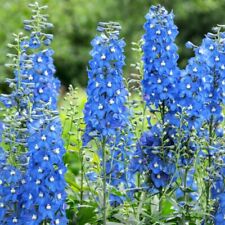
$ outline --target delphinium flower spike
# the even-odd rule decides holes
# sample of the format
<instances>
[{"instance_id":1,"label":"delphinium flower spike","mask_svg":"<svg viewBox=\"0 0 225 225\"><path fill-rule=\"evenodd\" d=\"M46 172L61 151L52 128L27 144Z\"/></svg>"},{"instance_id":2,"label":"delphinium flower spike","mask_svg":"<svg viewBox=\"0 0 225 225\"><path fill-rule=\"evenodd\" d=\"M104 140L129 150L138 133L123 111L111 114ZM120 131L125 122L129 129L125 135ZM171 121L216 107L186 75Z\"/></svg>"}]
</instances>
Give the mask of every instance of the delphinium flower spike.
<instances>
[{"instance_id":1,"label":"delphinium flower spike","mask_svg":"<svg viewBox=\"0 0 225 225\"><path fill-rule=\"evenodd\" d=\"M224 114L222 108L223 103L224 105L225 87L225 35L222 31L222 27L219 26L214 29L214 33L208 33L202 42L201 46L195 50L196 54L199 54L202 61L198 64L200 65L197 79L202 81L201 92L204 98L202 111L203 119L202 117L203 125L201 137L205 139L205 143L202 143L202 151L200 157L203 162L207 161L206 167L205 184L205 188L206 198L205 203L206 215L204 220L204 224L210 224L213 220L213 213L215 209L215 205L213 200L218 200L219 206L216 207L215 224L222 224L225 222L224 217L223 196L225 191L224 180L224 164L225 160L224 153L224 140L223 142L224 132L222 127L222 123L224 120Z\"/></svg>"},{"instance_id":2,"label":"delphinium flower spike","mask_svg":"<svg viewBox=\"0 0 225 225\"><path fill-rule=\"evenodd\" d=\"M83 138L83 143L85 147L92 141L96 141L98 144L98 153L101 160L101 173L100 180L102 176L103 205L101 206L103 211L103 223L106 224L106 208L108 203L108 196L112 205L123 203L124 195L117 196L117 188L123 193L125 192L125 188L130 186L132 182L127 166L130 154L127 148L130 144L131 140L129 130L129 113L125 105L127 97L127 91L124 85L122 76L125 56L123 55L125 43L122 39L119 39L119 32L121 28L119 24L114 22L110 22L108 23L99 23L98 30L101 35L96 36L91 43L93 48L91 52L92 59L89 63L88 77L89 79L87 90L88 99L84 111L84 120L86 124L86 128Z\"/></svg>"},{"instance_id":3,"label":"delphinium flower spike","mask_svg":"<svg viewBox=\"0 0 225 225\"><path fill-rule=\"evenodd\" d=\"M62 130L57 108L57 101L60 85L59 80L54 76L55 70L52 56L54 52L49 46L51 43L53 36L44 31L53 26L47 20L47 15L42 12L48 7L40 6L37 2L29 5L32 10L32 19L24 21L26 30L30 31L30 36L28 40L23 43L27 46L27 50L31 55L32 67L26 71L30 81L34 85L31 114L31 118L28 123L29 135L27 141L29 160L26 172L26 182L21 199L22 216L26 222L25 224L34 225L42 223L61 224L67 224L65 212L65 201L66 195L65 190L66 184L64 179L64 175L66 170L62 159L65 152L64 145L62 138Z\"/></svg>"},{"instance_id":4,"label":"delphinium flower spike","mask_svg":"<svg viewBox=\"0 0 225 225\"><path fill-rule=\"evenodd\" d=\"M177 48L174 41L178 33L177 28L174 24L173 19L173 14L167 12L162 6L152 6L149 12L146 16L146 21L144 28L146 33L143 37L144 41L143 47L144 75L142 83L143 89L143 97L150 112L158 117L159 123L152 125L149 117L149 131L143 133L137 144L137 149L131 163L134 173L143 173L147 174L148 178L146 178L144 186L148 186L151 191L162 193L162 189L168 185L172 179L175 169L175 165L172 159L173 157L172 151L170 151L168 147L174 145L173 140L175 129L173 131L173 125L176 125L177 119L175 115L177 111L176 104L177 83L180 73L177 64L178 57L177 52ZM151 183L149 187L149 181Z\"/></svg>"},{"instance_id":5,"label":"delphinium flower spike","mask_svg":"<svg viewBox=\"0 0 225 225\"><path fill-rule=\"evenodd\" d=\"M1 108L2 119L1 128L1 142L0 179L0 203L0 224L23 224L24 222L21 213L20 197L24 190L25 178L25 174L28 161L27 152L27 144L26 140L29 135L27 124L30 118L30 110L32 99L33 85L29 80L29 78L26 72L31 66L31 61L29 55L26 54L26 47L22 44L27 39L22 33L14 34L14 43L7 45L14 51L7 56L12 60L6 66L14 70L14 77L11 79L7 79L7 82L12 91L9 95L3 94L1 95L0 100L3 105Z\"/></svg>"},{"instance_id":6,"label":"delphinium flower spike","mask_svg":"<svg viewBox=\"0 0 225 225\"><path fill-rule=\"evenodd\" d=\"M180 84L181 88L180 97L180 105L185 106L186 104L187 120L189 129L195 129L197 134L200 138L198 144L201 149L199 156L200 168L204 175L204 187L202 187L205 191L204 199L205 205L205 209L204 224L210 224L213 222L214 200L219 198L219 197L224 191L223 159L224 155L223 148L224 144L222 140L224 135L221 125L223 119L222 104L224 104L225 65L224 50L224 35L221 31L221 27L217 27L214 31L217 31L214 33L208 33L202 42L200 46L196 46L189 42L187 43L187 47L194 49L195 55L194 57L190 59L186 68L183 72ZM220 218L217 222L218 217L222 218L220 212L220 206L215 218L217 224L221 224Z\"/></svg>"}]
</instances>

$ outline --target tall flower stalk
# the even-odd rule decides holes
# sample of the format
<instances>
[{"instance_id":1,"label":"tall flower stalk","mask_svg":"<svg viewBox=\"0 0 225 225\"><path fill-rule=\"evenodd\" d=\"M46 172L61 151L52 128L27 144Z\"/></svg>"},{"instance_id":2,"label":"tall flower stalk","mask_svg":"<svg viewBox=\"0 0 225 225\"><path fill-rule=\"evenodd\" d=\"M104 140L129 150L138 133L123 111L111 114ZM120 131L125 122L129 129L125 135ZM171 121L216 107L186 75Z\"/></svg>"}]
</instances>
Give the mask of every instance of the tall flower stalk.
<instances>
[{"instance_id":1,"label":"tall flower stalk","mask_svg":"<svg viewBox=\"0 0 225 225\"><path fill-rule=\"evenodd\" d=\"M173 14L167 12L162 6L152 6L149 12L146 16L146 22L144 26L145 32L143 38L144 42L143 47L144 75L142 82L143 90L143 97L149 110L158 120L157 125L149 118L149 131L143 133L142 136L138 142L136 151L132 161L133 169L134 173L145 173L147 178L143 184L152 193L158 193L159 201L159 212L161 210L164 188L171 183L175 169L175 164L173 160L173 152L171 147L174 146L174 141L172 137L175 137L173 126L177 124L178 119L176 117L177 108L176 104L177 84L179 78L180 72L177 66L177 61L178 57L177 52L177 48L174 41L178 33L177 28L174 24L173 19Z\"/></svg>"},{"instance_id":2,"label":"tall flower stalk","mask_svg":"<svg viewBox=\"0 0 225 225\"><path fill-rule=\"evenodd\" d=\"M48 7L44 6L39 6L38 3L30 4L32 11L32 19L24 21L26 30L30 31L30 35L29 40L24 43L28 46L26 51L31 52L32 68L27 71L29 78L34 85L31 119L28 124L29 130L29 136L27 140L29 158L29 162L26 173L27 179L23 196L23 201L24 209L23 216L27 218L27 221L32 221L32 224L46 224L50 223L57 224L67 224L65 212L65 201L66 195L65 190L66 184L64 178L66 169L63 163L63 156L65 152L63 140L61 139L62 130L57 108L57 101L60 85L60 81L54 76L55 69L52 57L54 53L52 49L48 47L51 43L53 36L44 32L45 30L51 28L52 24L47 21L47 15L42 12Z\"/></svg>"},{"instance_id":3,"label":"tall flower stalk","mask_svg":"<svg viewBox=\"0 0 225 225\"><path fill-rule=\"evenodd\" d=\"M128 162L130 157L130 153L128 147L131 143L131 137L129 131L129 113L125 105L127 97L127 91L123 83L122 70L125 58L123 53L125 44L123 40L119 38L120 24L113 22L107 23L99 23L98 30L101 34L96 36L92 42L93 49L91 52L92 60L90 60L88 74L89 80L87 90L88 99L84 111L84 120L86 124L86 128L83 138L83 143L85 147L90 143L96 143L99 157L101 162L100 177L97 178L92 172L92 180L102 179L102 202L100 206L102 211L102 223L106 224L108 215L107 213L109 204L115 206L122 203L125 199L126 189L131 186L133 181L131 175L128 170ZM119 194L118 190L124 194Z\"/></svg>"},{"instance_id":4,"label":"tall flower stalk","mask_svg":"<svg viewBox=\"0 0 225 225\"><path fill-rule=\"evenodd\" d=\"M17 34L14 34L14 43L7 45L12 49L12 53L8 53L8 57L12 60L6 66L13 69L14 75L13 79L7 79L7 82L12 91L9 95L1 94L0 101L5 106L1 108L2 116L3 116L1 126L1 158L0 165L1 169L0 176L1 189L0 194L0 220L1 224L23 224L23 218L21 214L22 209L21 206L20 197L24 187L25 181L25 174L28 161L27 152L27 137L29 136L29 132L27 122L31 117L30 113L31 111L31 107L33 88L33 84L29 82L29 78L25 72L25 71L31 67L31 61L29 55L25 54L26 49L22 42L28 39L21 33Z\"/></svg>"},{"instance_id":5,"label":"tall flower stalk","mask_svg":"<svg viewBox=\"0 0 225 225\"><path fill-rule=\"evenodd\" d=\"M1 189L2 193L0 199L3 200L3 193L8 202L2 205L3 211L1 214L2 223L13 224L50 224L66 224L67 222L65 215L65 183L64 179L65 167L62 160L64 152L63 142L61 138L61 126L57 110L57 99L59 88L59 82L54 76L55 70L52 57L53 53L51 49L43 49L51 43L52 35L44 33L44 29L53 27L47 20L47 15L41 13L47 6L39 6L38 3L30 4L32 11L32 19L24 21L26 30L31 31L30 37L24 37L20 34L15 36L15 44L8 45L16 50L16 54L9 54L8 56L13 59L13 63L6 64L14 69L15 78L7 80L13 90L11 95L1 95L1 102L6 106L8 115L3 119L4 128L2 141L6 153L4 157L2 174L8 176L1 182L5 188ZM12 192L7 198L6 192Z\"/></svg>"}]
</instances>

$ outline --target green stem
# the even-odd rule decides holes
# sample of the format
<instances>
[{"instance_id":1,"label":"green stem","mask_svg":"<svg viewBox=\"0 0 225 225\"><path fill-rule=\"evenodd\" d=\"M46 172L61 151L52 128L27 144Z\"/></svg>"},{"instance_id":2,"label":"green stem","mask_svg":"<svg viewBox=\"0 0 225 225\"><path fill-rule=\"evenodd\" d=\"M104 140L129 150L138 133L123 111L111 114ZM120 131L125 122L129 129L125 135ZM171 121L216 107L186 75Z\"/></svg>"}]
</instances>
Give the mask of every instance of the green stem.
<instances>
[{"instance_id":1,"label":"green stem","mask_svg":"<svg viewBox=\"0 0 225 225\"><path fill-rule=\"evenodd\" d=\"M183 189L184 193L184 204L185 202L184 209L185 207L185 212L182 216L182 224L185 224L186 223L186 219L189 213L188 211L189 211L187 203L188 203L188 198L187 185L187 181L188 169L186 166L184 176L184 191Z\"/></svg>"},{"instance_id":2,"label":"green stem","mask_svg":"<svg viewBox=\"0 0 225 225\"><path fill-rule=\"evenodd\" d=\"M160 189L159 194L159 205L158 210L160 214L162 210L162 201L163 193L162 189Z\"/></svg>"},{"instance_id":3,"label":"green stem","mask_svg":"<svg viewBox=\"0 0 225 225\"><path fill-rule=\"evenodd\" d=\"M165 102L164 100L160 109L162 124L162 134L161 143L162 141L161 146L161 152L163 155L163 161L165 161L165 155L164 151L165 151L164 143L165 145L164 140L164 131L165 115ZM159 214L162 210L162 199L164 192L163 194L163 189L162 187L159 191Z\"/></svg>"},{"instance_id":4,"label":"green stem","mask_svg":"<svg viewBox=\"0 0 225 225\"><path fill-rule=\"evenodd\" d=\"M210 197L211 182L208 178L208 180L206 184L206 216L205 223L207 224L210 220L208 215L210 214L210 210L209 206L211 195ZM209 148L210 148L211 144L212 146L213 130L213 116L211 116L209 126ZM208 168L212 167L211 166L211 160L210 149L209 149L208 150ZM206 175L209 177L209 174ZM207 172L208 174L208 171Z\"/></svg>"},{"instance_id":5,"label":"green stem","mask_svg":"<svg viewBox=\"0 0 225 225\"><path fill-rule=\"evenodd\" d=\"M84 189L83 191L84 187L83 188L84 184L84 161L82 148L80 148L80 152L81 166L81 182L80 186L81 184L80 189L80 201L82 205L83 203L83 199Z\"/></svg>"},{"instance_id":6,"label":"green stem","mask_svg":"<svg viewBox=\"0 0 225 225\"><path fill-rule=\"evenodd\" d=\"M106 151L105 146L106 148L106 141L104 137L102 144L102 156L103 166L102 164L103 172L103 225L106 225L107 215L107 191L106 184L107 186L106 181Z\"/></svg>"}]
</instances>

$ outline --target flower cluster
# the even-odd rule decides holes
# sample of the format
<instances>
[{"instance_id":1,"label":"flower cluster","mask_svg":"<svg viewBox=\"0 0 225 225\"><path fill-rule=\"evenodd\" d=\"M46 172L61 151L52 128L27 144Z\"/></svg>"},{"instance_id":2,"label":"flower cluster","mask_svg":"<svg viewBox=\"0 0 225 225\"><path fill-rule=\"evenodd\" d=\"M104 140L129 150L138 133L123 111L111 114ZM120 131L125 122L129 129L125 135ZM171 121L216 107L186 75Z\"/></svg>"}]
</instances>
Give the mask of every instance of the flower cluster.
<instances>
[{"instance_id":1,"label":"flower cluster","mask_svg":"<svg viewBox=\"0 0 225 225\"><path fill-rule=\"evenodd\" d=\"M54 52L51 48L44 49L51 44L52 37L51 35L38 32L40 28L36 27L32 27L33 21L25 21L25 28L32 31L30 38L26 44L28 47L27 51L29 50L33 52L32 57L32 68L27 71L30 81L34 83L33 100L31 119L28 124L29 132L29 136L27 140L29 160L26 173L27 182L24 186L25 191L22 198L23 212L23 216L27 218L27 221L32 221L32 224L38 224L43 221L50 222L53 224L66 224L67 222L65 215L65 200L66 196L65 189L66 186L64 176L66 169L63 163L63 156L65 152L63 141L61 137L62 133L61 125L57 110L57 100L60 84L59 80L54 77L55 69L52 56ZM37 15L39 15L42 9L38 6L34 5ZM46 27L51 26L47 22Z\"/></svg>"},{"instance_id":2,"label":"flower cluster","mask_svg":"<svg viewBox=\"0 0 225 225\"><path fill-rule=\"evenodd\" d=\"M216 214L215 221L216 224L221 224L221 211L223 208L221 203L220 196L223 198L224 186L224 177L223 173L224 155L221 139L224 134L223 130L220 126L223 119L222 105L224 104L225 69L224 40L224 33L220 31L220 26L216 28L216 34L209 33L203 40L201 45L198 47L189 42L187 43L187 47L194 48L195 56L189 60L188 64L185 70L183 71L180 83L181 88L180 97L180 104L186 108L188 127L196 129L197 133L208 143L201 146L202 150L199 158L203 161L207 160L207 173L206 192L211 193L211 199L212 198L219 200L219 206ZM210 194L208 194L206 198L210 198Z\"/></svg>"},{"instance_id":3,"label":"flower cluster","mask_svg":"<svg viewBox=\"0 0 225 225\"><path fill-rule=\"evenodd\" d=\"M175 104L177 93L177 85L180 72L177 66L178 55L177 52L177 47L175 43L175 39L178 33L177 27L175 25L173 20L174 16L172 13L168 13L164 8L159 5L157 6L152 6L149 12L146 16L146 22L144 26L145 31L144 40L143 50L144 56L143 55L144 67L144 77L142 82L143 86L143 92L144 98L146 102L149 107L154 105L156 108L160 108L164 103L166 110L165 108L165 113L171 111L173 112L176 108L176 104Z\"/></svg>"},{"instance_id":4,"label":"flower cluster","mask_svg":"<svg viewBox=\"0 0 225 225\"><path fill-rule=\"evenodd\" d=\"M100 23L98 29L100 31L100 35L95 37L93 41L91 42L93 49L90 54L91 54L92 58L89 63L88 76L89 80L87 88L87 93L88 99L84 111L84 119L86 126L85 132L83 138L83 144L86 146L90 141L94 139L101 143L105 141L106 147L110 149L110 155L107 160L106 165L106 170L107 182L113 186L117 187L127 185L130 183L127 168L127 161L129 158L129 153L127 148L130 144L131 140L129 129L129 112L125 105L127 97L127 91L123 83L122 70L125 58L123 53L124 51L125 42L121 39L119 39L119 32L120 26L116 23ZM111 203L116 202L120 203L121 201L112 194L111 195ZM99 155L102 160L103 158L104 150L99 148Z\"/></svg>"},{"instance_id":5,"label":"flower cluster","mask_svg":"<svg viewBox=\"0 0 225 225\"><path fill-rule=\"evenodd\" d=\"M15 71L15 79L9 81L11 85L16 90L9 96L4 95L1 99L6 107L16 107L16 118L12 119L4 120L4 129L10 137L3 135L3 142L11 145L7 153L7 159L3 164L3 170L1 170L1 186L4 185L1 189L0 197L1 205L1 215L0 220L2 224L20 224L39 225L41 222L55 224L67 224L67 220L65 214L65 200L66 196L65 191L66 186L64 176L66 170L62 158L65 152L63 141L61 137L62 131L61 125L57 110L57 100L60 84L58 79L54 77L55 69L52 58L53 52L50 48L44 50L50 43L52 39L52 35L46 34L41 29L49 28L50 24L46 22L46 15L41 13L44 8L35 3L30 5L32 9L33 15L31 20L25 21L25 29L31 31L30 37L18 39L18 46L20 46L18 58L18 65ZM11 124L6 123L11 121Z\"/></svg>"},{"instance_id":6,"label":"flower cluster","mask_svg":"<svg viewBox=\"0 0 225 225\"><path fill-rule=\"evenodd\" d=\"M143 49L144 75L142 82L143 92L143 97L147 105L151 112L160 118L157 125L151 126L151 121L149 121L150 128L148 132L144 133L137 145L137 149L132 163L134 172L137 172L135 167L140 165L141 169L150 172L150 179L151 181L157 189L161 189L167 185L169 181L174 179L173 175L175 170L173 153L171 148L174 146L174 140L176 133L174 126L178 124L178 119L176 115L178 111L177 100L178 84L180 73L177 64L178 57L176 44L174 42L178 33L177 28L174 24L173 19L174 15L172 13L168 13L164 8L159 5L157 6L152 6L149 12L146 16L146 22L144 26L145 31Z\"/></svg>"},{"instance_id":7,"label":"flower cluster","mask_svg":"<svg viewBox=\"0 0 225 225\"><path fill-rule=\"evenodd\" d=\"M218 46L215 41L207 35L203 40L201 46L197 47L190 43L187 43L188 47L193 47L195 51L195 56L190 59L181 79L181 90L180 95L181 101L181 105L186 107L186 109L188 116L188 122L190 127L194 127L199 129L203 123L207 122L209 124L213 116L213 123L218 124L222 119L222 108L221 103L224 103L224 73L225 69L224 64L224 57L221 46Z\"/></svg>"},{"instance_id":8,"label":"flower cluster","mask_svg":"<svg viewBox=\"0 0 225 225\"><path fill-rule=\"evenodd\" d=\"M1 169L0 180L1 185L0 198L1 205L0 210L0 223L3 224L22 224L20 201L20 196L23 191L23 187L26 167L28 161L26 149L28 145L26 141L29 134L27 126L27 122L30 118L30 104L32 100L33 84L29 82L29 78L25 72L30 66L30 59L28 55L26 55L25 50L20 44L25 39L21 33L15 36L15 44L8 45L15 50L15 54L9 54L8 56L13 59L11 63L6 65L9 67L14 69L14 79L7 79L7 82L12 89L12 92L8 95L3 94L0 98L1 103L6 107L1 109L3 114L3 123L1 123L1 142L2 146L1 151Z\"/></svg>"},{"instance_id":9,"label":"flower cluster","mask_svg":"<svg viewBox=\"0 0 225 225\"><path fill-rule=\"evenodd\" d=\"M117 33L105 34L102 31L102 34L98 36L91 42L93 49L90 54L93 58L89 63L89 67L88 76L89 80L87 90L88 99L84 111L86 126L86 130L84 138L84 143L88 143L96 134L101 141L104 137L108 138L117 134L117 129L121 129L127 125L128 111L125 106L127 96L127 92L123 84L122 69L124 65L124 54L123 54L125 43L122 39L120 40Z\"/></svg>"},{"instance_id":10,"label":"flower cluster","mask_svg":"<svg viewBox=\"0 0 225 225\"><path fill-rule=\"evenodd\" d=\"M173 140L168 136L167 138L168 140L162 148L162 142L161 138L162 132L162 127L158 124L151 127L149 131L143 133L140 139L137 144L137 148L133 156L131 163L131 167L134 173L138 172L142 174L144 172L147 177L145 182L144 187L148 189L152 192L156 192L164 187L176 177L174 176L175 170L175 166L173 162L173 154L168 150L168 146L173 146Z\"/></svg>"}]
</instances>

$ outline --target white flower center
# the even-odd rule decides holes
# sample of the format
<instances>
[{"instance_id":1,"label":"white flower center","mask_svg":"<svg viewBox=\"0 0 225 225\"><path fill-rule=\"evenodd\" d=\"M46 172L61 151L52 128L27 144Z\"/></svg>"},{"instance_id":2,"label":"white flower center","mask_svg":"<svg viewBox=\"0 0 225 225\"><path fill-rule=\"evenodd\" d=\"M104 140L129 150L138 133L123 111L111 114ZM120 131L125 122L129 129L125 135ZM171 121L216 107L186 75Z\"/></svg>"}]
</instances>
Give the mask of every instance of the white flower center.
<instances>
[{"instance_id":1,"label":"white flower center","mask_svg":"<svg viewBox=\"0 0 225 225\"><path fill-rule=\"evenodd\" d=\"M11 176L15 175L15 171L12 170L10 173L10 175L13 175Z\"/></svg>"},{"instance_id":2,"label":"white flower center","mask_svg":"<svg viewBox=\"0 0 225 225\"><path fill-rule=\"evenodd\" d=\"M217 62L221 60L220 59L217 55L215 58L216 63Z\"/></svg>"},{"instance_id":3,"label":"white flower center","mask_svg":"<svg viewBox=\"0 0 225 225\"><path fill-rule=\"evenodd\" d=\"M157 83L161 84L160 83L162 82L160 78L157 80Z\"/></svg>"},{"instance_id":4,"label":"white flower center","mask_svg":"<svg viewBox=\"0 0 225 225\"><path fill-rule=\"evenodd\" d=\"M51 131L55 131L55 126L52 125L50 128Z\"/></svg>"},{"instance_id":5,"label":"white flower center","mask_svg":"<svg viewBox=\"0 0 225 225\"><path fill-rule=\"evenodd\" d=\"M190 83L189 85L188 83L186 86L187 89L190 89L191 87Z\"/></svg>"},{"instance_id":6,"label":"white flower center","mask_svg":"<svg viewBox=\"0 0 225 225\"><path fill-rule=\"evenodd\" d=\"M198 71L196 67L193 69L193 72L197 72Z\"/></svg>"},{"instance_id":7,"label":"white flower center","mask_svg":"<svg viewBox=\"0 0 225 225\"><path fill-rule=\"evenodd\" d=\"M60 192L57 196L58 199L61 199L62 197L61 193Z\"/></svg>"},{"instance_id":8,"label":"white flower center","mask_svg":"<svg viewBox=\"0 0 225 225\"><path fill-rule=\"evenodd\" d=\"M28 80L31 80L29 81L33 80L33 76L31 75L29 75Z\"/></svg>"},{"instance_id":9,"label":"white flower center","mask_svg":"<svg viewBox=\"0 0 225 225\"><path fill-rule=\"evenodd\" d=\"M49 158L46 154L43 158L44 161L48 161L49 159Z\"/></svg>"},{"instance_id":10,"label":"white flower center","mask_svg":"<svg viewBox=\"0 0 225 225\"><path fill-rule=\"evenodd\" d=\"M214 46L212 45L210 45L209 49L212 50L214 49Z\"/></svg>"},{"instance_id":11,"label":"white flower center","mask_svg":"<svg viewBox=\"0 0 225 225\"><path fill-rule=\"evenodd\" d=\"M43 62L42 58L40 57L39 56L37 60L39 63Z\"/></svg>"},{"instance_id":12,"label":"white flower center","mask_svg":"<svg viewBox=\"0 0 225 225\"><path fill-rule=\"evenodd\" d=\"M99 104L98 109L101 110L103 109L103 105L101 104Z\"/></svg>"},{"instance_id":13,"label":"white flower center","mask_svg":"<svg viewBox=\"0 0 225 225\"><path fill-rule=\"evenodd\" d=\"M166 64L163 60L161 63L161 66L165 66Z\"/></svg>"},{"instance_id":14,"label":"white flower center","mask_svg":"<svg viewBox=\"0 0 225 225\"><path fill-rule=\"evenodd\" d=\"M26 180L24 179L22 179L21 183L24 184L26 183Z\"/></svg>"},{"instance_id":15,"label":"white flower center","mask_svg":"<svg viewBox=\"0 0 225 225\"><path fill-rule=\"evenodd\" d=\"M18 221L16 217L14 217L12 221L14 222L12 223L17 223Z\"/></svg>"},{"instance_id":16,"label":"white flower center","mask_svg":"<svg viewBox=\"0 0 225 225\"><path fill-rule=\"evenodd\" d=\"M32 220L36 220L37 218L38 217L34 214L33 213Z\"/></svg>"},{"instance_id":17,"label":"white flower center","mask_svg":"<svg viewBox=\"0 0 225 225\"><path fill-rule=\"evenodd\" d=\"M110 87L108 88L112 87L112 83L110 82L108 82L107 85L107 87Z\"/></svg>"},{"instance_id":18,"label":"white flower center","mask_svg":"<svg viewBox=\"0 0 225 225\"><path fill-rule=\"evenodd\" d=\"M166 49L168 51L172 48L169 46L167 46Z\"/></svg>"},{"instance_id":19,"label":"white flower center","mask_svg":"<svg viewBox=\"0 0 225 225\"><path fill-rule=\"evenodd\" d=\"M50 210L51 209L51 205L49 204L47 204L46 209Z\"/></svg>"},{"instance_id":20,"label":"white flower center","mask_svg":"<svg viewBox=\"0 0 225 225\"><path fill-rule=\"evenodd\" d=\"M36 180L35 184L36 183L38 185L42 182L40 180Z\"/></svg>"},{"instance_id":21,"label":"white flower center","mask_svg":"<svg viewBox=\"0 0 225 225\"><path fill-rule=\"evenodd\" d=\"M113 54L116 50L113 46L110 50Z\"/></svg>"},{"instance_id":22,"label":"white flower center","mask_svg":"<svg viewBox=\"0 0 225 225\"><path fill-rule=\"evenodd\" d=\"M105 60L106 59L106 55L104 53L101 57L102 60Z\"/></svg>"},{"instance_id":23,"label":"white flower center","mask_svg":"<svg viewBox=\"0 0 225 225\"><path fill-rule=\"evenodd\" d=\"M46 141L46 136L44 134L41 138L42 141Z\"/></svg>"},{"instance_id":24,"label":"white flower center","mask_svg":"<svg viewBox=\"0 0 225 225\"><path fill-rule=\"evenodd\" d=\"M112 99L110 99L109 103L110 105L114 104L114 100Z\"/></svg>"},{"instance_id":25,"label":"white flower center","mask_svg":"<svg viewBox=\"0 0 225 225\"><path fill-rule=\"evenodd\" d=\"M60 152L60 150L61 149L58 148L54 149L54 152L57 154L61 153Z\"/></svg>"}]
</instances>

